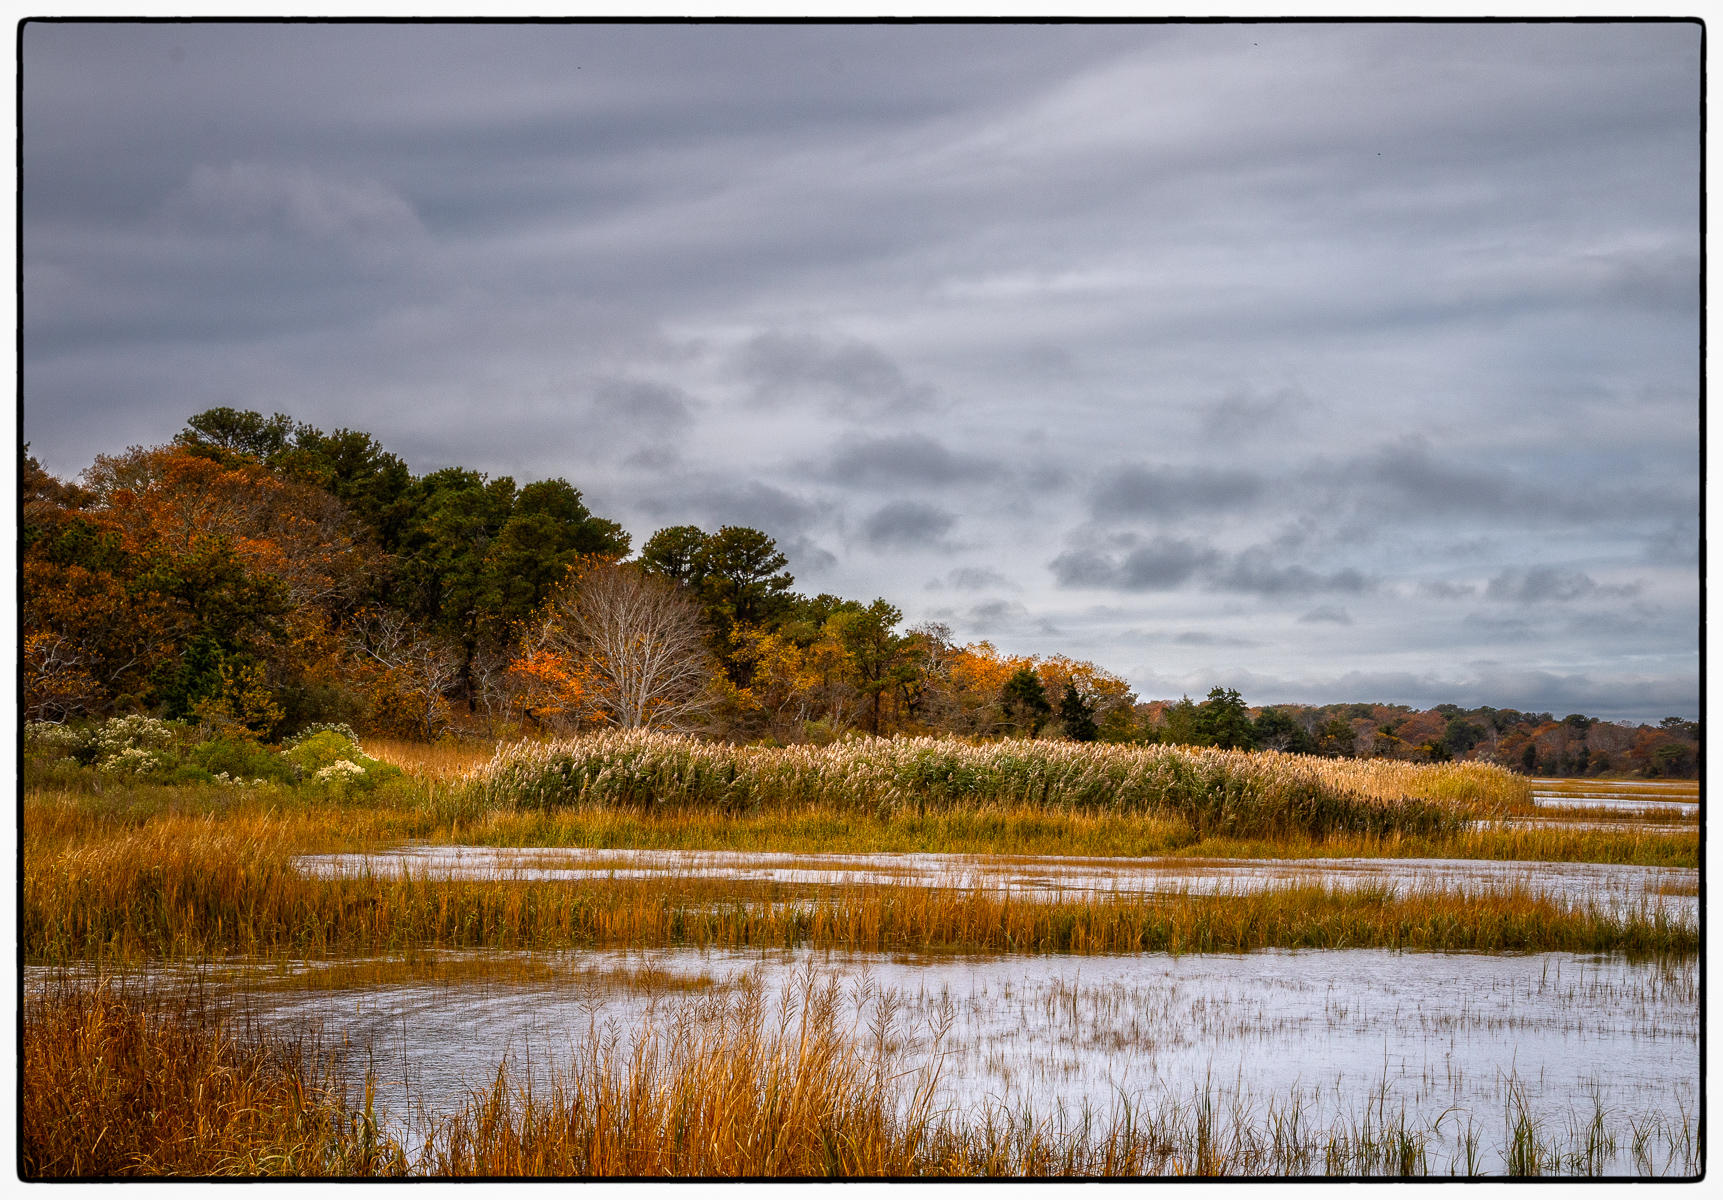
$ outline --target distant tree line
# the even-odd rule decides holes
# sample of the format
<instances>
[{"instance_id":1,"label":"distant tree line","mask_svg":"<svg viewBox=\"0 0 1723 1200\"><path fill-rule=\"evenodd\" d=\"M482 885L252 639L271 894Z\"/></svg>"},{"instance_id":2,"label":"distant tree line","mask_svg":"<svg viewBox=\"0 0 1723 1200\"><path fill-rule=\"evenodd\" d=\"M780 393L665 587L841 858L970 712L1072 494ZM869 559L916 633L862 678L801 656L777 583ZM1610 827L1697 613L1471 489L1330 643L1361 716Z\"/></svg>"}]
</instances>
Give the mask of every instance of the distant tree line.
<instances>
[{"instance_id":1,"label":"distant tree line","mask_svg":"<svg viewBox=\"0 0 1723 1200\"><path fill-rule=\"evenodd\" d=\"M171 444L100 456L77 482L54 479L25 451L21 472L22 669L25 718L52 722L143 711L272 739L327 720L419 739L480 727L557 731L646 724L744 741L824 741L850 734L955 733L972 736L1151 742L1422 759L1483 758L1545 773L1690 774L1698 768L1698 728L1680 721L1632 730L1583 718L1443 706L1426 714L1380 704L1248 709L1237 692L1216 687L1203 702L1141 702L1122 678L1086 660L1006 655L987 642L961 644L939 623L907 627L891 602L798 593L787 559L767 532L741 526L660 528L635 552L626 530L589 510L579 490L562 478L523 484L456 466L418 475L361 430L324 431L286 416L217 407L193 416Z\"/></svg>"},{"instance_id":2,"label":"distant tree line","mask_svg":"<svg viewBox=\"0 0 1723 1200\"><path fill-rule=\"evenodd\" d=\"M1335 757L1380 757L1419 762L1484 761L1543 776L1634 775L1649 777L1695 777L1701 762L1700 724L1671 716L1654 725L1613 723L1575 713L1557 720L1551 713L1443 704L1424 711L1401 705L1346 703L1322 706L1282 705L1248 708L1236 690L1216 687L1201 704L1185 699L1138 704L1135 709L1139 740L1245 749L1267 749Z\"/></svg>"}]
</instances>

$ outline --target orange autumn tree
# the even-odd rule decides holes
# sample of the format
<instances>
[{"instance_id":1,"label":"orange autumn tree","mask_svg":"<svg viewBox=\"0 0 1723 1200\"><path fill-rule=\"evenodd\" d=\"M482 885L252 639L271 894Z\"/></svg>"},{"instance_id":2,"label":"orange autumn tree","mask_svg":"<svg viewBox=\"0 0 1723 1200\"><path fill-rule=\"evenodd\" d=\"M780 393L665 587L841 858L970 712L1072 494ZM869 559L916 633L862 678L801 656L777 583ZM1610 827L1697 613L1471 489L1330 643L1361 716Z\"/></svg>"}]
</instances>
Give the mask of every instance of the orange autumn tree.
<instances>
[{"instance_id":1,"label":"orange autumn tree","mask_svg":"<svg viewBox=\"0 0 1723 1200\"><path fill-rule=\"evenodd\" d=\"M176 717L198 716L264 734L283 717L282 695L314 685L318 674L336 672L339 657L330 624L368 581L370 556L349 537L340 503L317 489L284 483L252 460L215 461L175 446L99 457L78 489L52 481L33 464L25 485L24 624L27 669L36 675L26 703L34 715L94 713L153 705Z\"/></svg>"},{"instance_id":2,"label":"orange autumn tree","mask_svg":"<svg viewBox=\"0 0 1723 1200\"><path fill-rule=\"evenodd\" d=\"M1087 660L1076 660L1063 655L1055 655L1035 661L1034 670L1041 680L1047 696L1057 710L1068 687L1074 689L1080 701L1088 710L1103 739L1123 740L1131 734L1134 717L1135 693L1123 678Z\"/></svg>"}]
</instances>

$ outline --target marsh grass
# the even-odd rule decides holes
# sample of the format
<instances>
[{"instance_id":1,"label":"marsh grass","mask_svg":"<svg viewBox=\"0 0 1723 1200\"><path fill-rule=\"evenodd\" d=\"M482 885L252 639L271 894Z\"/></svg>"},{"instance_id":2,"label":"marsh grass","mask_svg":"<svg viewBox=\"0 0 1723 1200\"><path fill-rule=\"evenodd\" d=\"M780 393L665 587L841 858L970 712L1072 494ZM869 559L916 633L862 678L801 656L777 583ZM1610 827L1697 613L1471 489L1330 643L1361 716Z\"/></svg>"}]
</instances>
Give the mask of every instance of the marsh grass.
<instances>
[{"instance_id":1,"label":"marsh grass","mask_svg":"<svg viewBox=\"0 0 1723 1200\"><path fill-rule=\"evenodd\" d=\"M492 760L469 775L466 786L488 807L551 810L572 804L744 813L816 806L839 812L916 813L991 806L1178 818L1202 836L1321 836L1333 833L1438 833L1455 831L1471 820L1533 809L1525 779L1483 764L1414 765L1383 760L1329 760L1309 756L1169 747L1020 741L972 743L952 738L857 739L824 747L737 747L646 731L597 733L554 743L522 743L500 747Z\"/></svg>"},{"instance_id":2,"label":"marsh grass","mask_svg":"<svg viewBox=\"0 0 1723 1200\"><path fill-rule=\"evenodd\" d=\"M268 814L247 819L169 818L26 856L18 935L26 961L178 959L215 955L312 959L436 948L528 949L582 947L751 946L1068 953L1237 951L1268 947L1385 947L1491 951L1560 950L1664 954L1696 952L1698 931L1657 907L1621 915L1555 903L1526 891L1447 890L1396 894L1390 889L1289 886L1235 895L1184 894L1039 902L980 890L861 884L803 885L703 878L568 881L423 879L404 874L314 877L295 869L293 841Z\"/></svg>"},{"instance_id":3,"label":"marsh grass","mask_svg":"<svg viewBox=\"0 0 1723 1200\"><path fill-rule=\"evenodd\" d=\"M17 934L27 960L252 955L377 954L423 948L697 944L892 947L960 946L981 949L1114 949L1333 944L1446 948L1590 949L1682 953L1696 940L1692 929L1649 912L1621 920L1539 906L1528 897L1479 898L1468 915L1437 896L1407 897L1380 905L1356 894L1333 894L1314 907L1285 893L1159 901L1041 904L936 891L763 887L708 881L548 882L306 878L293 864L298 854L379 850L411 840L643 848L818 850L903 850L1111 856L1163 853L1220 857L1380 856L1542 858L1684 866L1695 863L1697 836L1478 829L1434 837L1404 835L1204 839L1175 819L1004 807L870 814L803 806L783 812L735 815L675 809L632 810L583 805L551 812L489 811L464 824L437 810L447 797L470 794L445 784L403 779L398 790L360 802L281 791L155 786L29 788L23 811L23 900ZM1249 915L1259 933L1220 916L1225 910Z\"/></svg>"},{"instance_id":4,"label":"marsh grass","mask_svg":"<svg viewBox=\"0 0 1723 1200\"><path fill-rule=\"evenodd\" d=\"M408 1166L400 1147L381 1132L368 1079L359 1105L349 1105L330 1062L321 1062L308 1043L234 1034L191 993L154 996L107 986L67 986L53 988L24 1005L19 1123L19 1172L26 1179L144 1176L371 1176L404 1174Z\"/></svg>"},{"instance_id":5,"label":"marsh grass","mask_svg":"<svg viewBox=\"0 0 1723 1200\"><path fill-rule=\"evenodd\" d=\"M1318 1124L1316 1095L1299 1089L1260 1103L1241 1090L1220 1092L1211 1078L1190 1094L1120 1092L1104 1112L1089 1105L1040 1113L1026 1102L991 1099L964 1110L936 1106L952 1017L936 1012L923 1035L900 1025L891 1007L881 1007L858 1037L843 1032L840 988L810 972L785 984L775 1006L766 1003L759 981L746 978L735 991L668 1012L650 1009L642 1028L628 1038L593 1026L579 1042L567 1067L523 1076L505 1063L462 1109L433 1123L417 1171L439 1176L959 1177L1318 1176L1413 1178L1439 1174L1620 1174L1617 1150L1630 1135L1641 1143L1631 1173L1695 1176L1704 1146L1692 1122L1636 1120L1621 1130L1598 1105L1563 1135L1533 1116L1519 1080L1508 1079L1502 1160L1487 1163L1473 1117L1450 1108L1430 1122L1410 1115L1384 1078L1357 1110Z\"/></svg>"},{"instance_id":6,"label":"marsh grass","mask_svg":"<svg viewBox=\"0 0 1723 1200\"><path fill-rule=\"evenodd\" d=\"M353 958L303 964L278 963L276 971L246 971L243 977L248 991L368 991L404 984L511 986L554 984L561 987L600 992L626 992L657 997L708 990L719 986L708 973L676 973L650 963L601 968L573 966L565 958L549 959L534 954L452 953L432 950L381 958Z\"/></svg>"},{"instance_id":7,"label":"marsh grass","mask_svg":"<svg viewBox=\"0 0 1723 1200\"><path fill-rule=\"evenodd\" d=\"M1241 1089L1218 1091L1211 1076L1192 1092L1119 1092L1106 1107L1037 1111L1028 1101L995 1099L960 1109L942 1105L940 1083L955 1018L951 1000L936 1002L919 1025L881 995L857 993L811 963L772 994L757 974L671 1001L654 1000L626 1031L594 1014L558 1067L522 1069L507 1059L455 1111L417 1113L420 1148L410 1160L373 1108L369 1071L358 1104L348 1101L357 1064L372 1061L367 1047L348 1047L343 1065L307 1044L260 1036L195 993L53 983L26 999L19 1165L25 1178L164 1176L974 1177L1580 1175L1696 1176L1703 1166L1703 1132L1689 1114L1614 1116L1596 1096L1562 1126L1535 1113L1522 1080L1504 1078L1501 1147L1486 1154L1474 1115L1450 1108L1432 1120L1410 1116L1384 1076L1356 1108L1318 1119L1319 1096L1299 1088L1260 1102Z\"/></svg>"},{"instance_id":8,"label":"marsh grass","mask_svg":"<svg viewBox=\"0 0 1723 1200\"><path fill-rule=\"evenodd\" d=\"M451 780L459 778L493 758L496 744L485 741L465 741L445 740L433 743L416 742L399 739L367 737L362 744L366 753L418 777L436 780Z\"/></svg>"}]
</instances>

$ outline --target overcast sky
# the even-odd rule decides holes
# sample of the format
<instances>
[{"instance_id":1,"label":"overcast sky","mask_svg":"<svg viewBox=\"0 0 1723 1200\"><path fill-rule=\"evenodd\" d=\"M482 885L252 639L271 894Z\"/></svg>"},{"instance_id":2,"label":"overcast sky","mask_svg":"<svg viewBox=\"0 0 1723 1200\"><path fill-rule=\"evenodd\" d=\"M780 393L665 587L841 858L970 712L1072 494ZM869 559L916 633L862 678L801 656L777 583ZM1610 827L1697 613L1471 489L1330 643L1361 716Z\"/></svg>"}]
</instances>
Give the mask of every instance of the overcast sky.
<instances>
[{"instance_id":1,"label":"overcast sky","mask_svg":"<svg viewBox=\"0 0 1723 1200\"><path fill-rule=\"evenodd\" d=\"M799 589L875 598L1014 653L1071 653L1126 675L1146 699L1236 686L1250 702L1474 703L1635 719L1696 715L1698 699L1700 29L1694 24L933 27L36 25L23 33L25 436L49 470L75 476L97 453L168 440L194 411L225 404L370 431L419 471L457 464L526 480L562 475L640 542L665 524L754 524L787 549Z\"/></svg>"}]
</instances>

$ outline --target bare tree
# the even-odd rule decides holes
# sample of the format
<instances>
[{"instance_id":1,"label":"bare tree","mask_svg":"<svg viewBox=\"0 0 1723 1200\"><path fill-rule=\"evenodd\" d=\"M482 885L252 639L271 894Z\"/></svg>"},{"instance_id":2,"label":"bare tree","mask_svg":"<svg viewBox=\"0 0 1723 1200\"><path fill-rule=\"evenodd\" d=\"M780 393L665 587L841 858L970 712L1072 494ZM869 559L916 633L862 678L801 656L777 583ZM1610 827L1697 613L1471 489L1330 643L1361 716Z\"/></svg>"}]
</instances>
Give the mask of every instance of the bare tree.
<instances>
[{"instance_id":1,"label":"bare tree","mask_svg":"<svg viewBox=\"0 0 1723 1200\"><path fill-rule=\"evenodd\" d=\"M602 565L584 574L572 589L552 601L544 628L544 641L576 664L581 679L575 706L583 716L627 729L647 727L682 731L696 726L712 706L716 670L707 646L699 608L674 585L629 564Z\"/></svg>"},{"instance_id":2,"label":"bare tree","mask_svg":"<svg viewBox=\"0 0 1723 1200\"><path fill-rule=\"evenodd\" d=\"M366 609L357 614L349 629L349 647L362 661L369 660L380 673L369 688L374 706L394 710L419 736L436 738L450 722L446 696L460 675L460 650L449 642L422 634L405 615L394 609Z\"/></svg>"}]
</instances>

